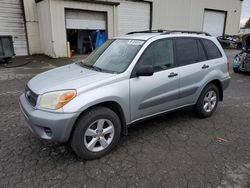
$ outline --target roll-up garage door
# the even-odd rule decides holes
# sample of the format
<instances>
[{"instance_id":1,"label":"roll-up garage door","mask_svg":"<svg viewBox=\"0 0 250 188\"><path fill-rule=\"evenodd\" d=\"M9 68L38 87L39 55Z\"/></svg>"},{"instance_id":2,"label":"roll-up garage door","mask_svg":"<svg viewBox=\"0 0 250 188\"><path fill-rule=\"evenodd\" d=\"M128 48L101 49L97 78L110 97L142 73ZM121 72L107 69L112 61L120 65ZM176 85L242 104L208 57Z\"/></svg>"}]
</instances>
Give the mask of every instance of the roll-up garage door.
<instances>
[{"instance_id":1,"label":"roll-up garage door","mask_svg":"<svg viewBox=\"0 0 250 188\"><path fill-rule=\"evenodd\" d=\"M15 54L20 56L23 55L28 55L27 46L26 34L25 30L24 17L22 6L22 1L20 0L1 0L0 3L0 35L10 35L13 37Z\"/></svg>"},{"instance_id":2,"label":"roll-up garage door","mask_svg":"<svg viewBox=\"0 0 250 188\"><path fill-rule=\"evenodd\" d=\"M97 12L77 10L66 10L66 28L68 29L72 29L91 30L106 30L106 14L101 12Z\"/></svg>"},{"instance_id":3,"label":"roll-up garage door","mask_svg":"<svg viewBox=\"0 0 250 188\"><path fill-rule=\"evenodd\" d=\"M203 31L207 32L214 36L222 36L224 31L225 23L226 13L224 12L209 10L205 10L204 17L203 27Z\"/></svg>"},{"instance_id":4,"label":"roll-up garage door","mask_svg":"<svg viewBox=\"0 0 250 188\"><path fill-rule=\"evenodd\" d=\"M120 35L125 34L129 32L143 30L149 30L150 28L150 5L148 2L122 1L121 0L121 4L118 7L118 34Z\"/></svg>"}]
</instances>

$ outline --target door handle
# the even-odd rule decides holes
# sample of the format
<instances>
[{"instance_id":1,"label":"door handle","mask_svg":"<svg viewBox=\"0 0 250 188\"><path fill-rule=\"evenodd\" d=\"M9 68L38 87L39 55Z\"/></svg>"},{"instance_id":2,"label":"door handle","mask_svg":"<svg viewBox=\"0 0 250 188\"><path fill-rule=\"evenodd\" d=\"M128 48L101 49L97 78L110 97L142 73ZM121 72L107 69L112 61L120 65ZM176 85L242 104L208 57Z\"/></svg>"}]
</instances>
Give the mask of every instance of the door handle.
<instances>
[{"instance_id":1,"label":"door handle","mask_svg":"<svg viewBox=\"0 0 250 188\"><path fill-rule=\"evenodd\" d=\"M173 77L178 76L178 73L171 72L168 76L169 78Z\"/></svg>"},{"instance_id":2,"label":"door handle","mask_svg":"<svg viewBox=\"0 0 250 188\"><path fill-rule=\"evenodd\" d=\"M204 64L202 67L202 69L206 69L209 68L209 65Z\"/></svg>"}]
</instances>

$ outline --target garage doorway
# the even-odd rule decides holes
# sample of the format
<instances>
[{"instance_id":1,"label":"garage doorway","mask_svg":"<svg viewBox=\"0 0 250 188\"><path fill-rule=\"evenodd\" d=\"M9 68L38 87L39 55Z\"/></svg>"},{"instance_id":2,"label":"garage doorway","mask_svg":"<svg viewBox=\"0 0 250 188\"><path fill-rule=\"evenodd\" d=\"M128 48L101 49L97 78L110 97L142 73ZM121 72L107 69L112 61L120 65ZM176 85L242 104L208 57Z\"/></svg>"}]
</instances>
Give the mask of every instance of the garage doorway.
<instances>
[{"instance_id":1,"label":"garage doorway","mask_svg":"<svg viewBox=\"0 0 250 188\"><path fill-rule=\"evenodd\" d=\"M217 36L223 36L225 33L225 29L227 13L228 12L215 10L205 9L204 15L203 26L203 31L209 33L213 36L219 37Z\"/></svg>"},{"instance_id":2,"label":"garage doorway","mask_svg":"<svg viewBox=\"0 0 250 188\"><path fill-rule=\"evenodd\" d=\"M107 21L107 16L105 12L101 12L89 11L78 10L66 9L65 13L66 21L67 40L70 44L70 48L73 54L88 54L98 47L106 40L107 36L107 27L106 25Z\"/></svg>"}]
</instances>

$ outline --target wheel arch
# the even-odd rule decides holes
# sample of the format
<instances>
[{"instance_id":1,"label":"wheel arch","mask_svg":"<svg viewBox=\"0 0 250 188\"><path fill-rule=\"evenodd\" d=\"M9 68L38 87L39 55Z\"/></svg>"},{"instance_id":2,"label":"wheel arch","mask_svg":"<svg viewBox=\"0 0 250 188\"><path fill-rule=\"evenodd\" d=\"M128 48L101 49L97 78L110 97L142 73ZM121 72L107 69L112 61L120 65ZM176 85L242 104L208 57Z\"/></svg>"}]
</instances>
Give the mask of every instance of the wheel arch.
<instances>
[{"instance_id":1,"label":"wheel arch","mask_svg":"<svg viewBox=\"0 0 250 188\"><path fill-rule=\"evenodd\" d=\"M68 139L70 142L72 135L72 134L75 128L77 123L80 119L81 116L87 111L93 108L100 107L98 106L106 107L110 109L115 112L118 116L121 122L122 128L122 134L127 135L127 125L125 115L122 108L120 104L114 101L105 101L91 106L87 108L79 114L76 120L75 121L70 133L69 139Z\"/></svg>"},{"instance_id":2,"label":"wheel arch","mask_svg":"<svg viewBox=\"0 0 250 188\"><path fill-rule=\"evenodd\" d=\"M223 89L221 81L217 79L215 79L209 82L204 86L202 90L208 85L211 84L215 85L218 89L219 93L219 101L223 101Z\"/></svg>"}]
</instances>

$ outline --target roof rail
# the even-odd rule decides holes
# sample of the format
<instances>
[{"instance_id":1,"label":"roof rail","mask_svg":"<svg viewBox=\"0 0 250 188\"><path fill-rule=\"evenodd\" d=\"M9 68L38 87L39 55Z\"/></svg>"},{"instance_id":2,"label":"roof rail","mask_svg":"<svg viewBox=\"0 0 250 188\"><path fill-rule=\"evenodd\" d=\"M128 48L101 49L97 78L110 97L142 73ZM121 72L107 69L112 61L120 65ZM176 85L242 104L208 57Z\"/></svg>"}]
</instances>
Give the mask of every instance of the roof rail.
<instances>
[{"instance_id":1,"label":"roof rail","mask_svg":"<svg viewBox=\"0 0 250 188\"><path fill-rule=\"evenodd\" d=\"M202 34L207 36L211 36L209 33L201 31L194 31L180 30L167 30L163 32L162 35L167 34L177 33L181 33L196 34Z\"/></svg>"},{"instance_id":2,"label":"roof rail","mask_svg":"<svg viewBox=\"0 0 250 188\"><path fill-rule=\"evenodd\" d=\"M169 30L158 29L156 30L151 30L137 31L127 33L126 35L128 35L140 33L162 33L167 31Z\"/></svg>"},{"instance_id":3,"label":"roof rail","mask_svg":"<svg viewBox=\"0 0 250 188\"><path fill-rule=\"evenodd\" d=\"M196 34L202 34L208 36L212 36L209 33L200 31L195 31L179 30L170 30L159 29L155 30L151 30L139 31L130 32L125 35L128 35L140 33L161 33L161 35L176 33L181 33Z\"/></svg>"}]
</instances>

